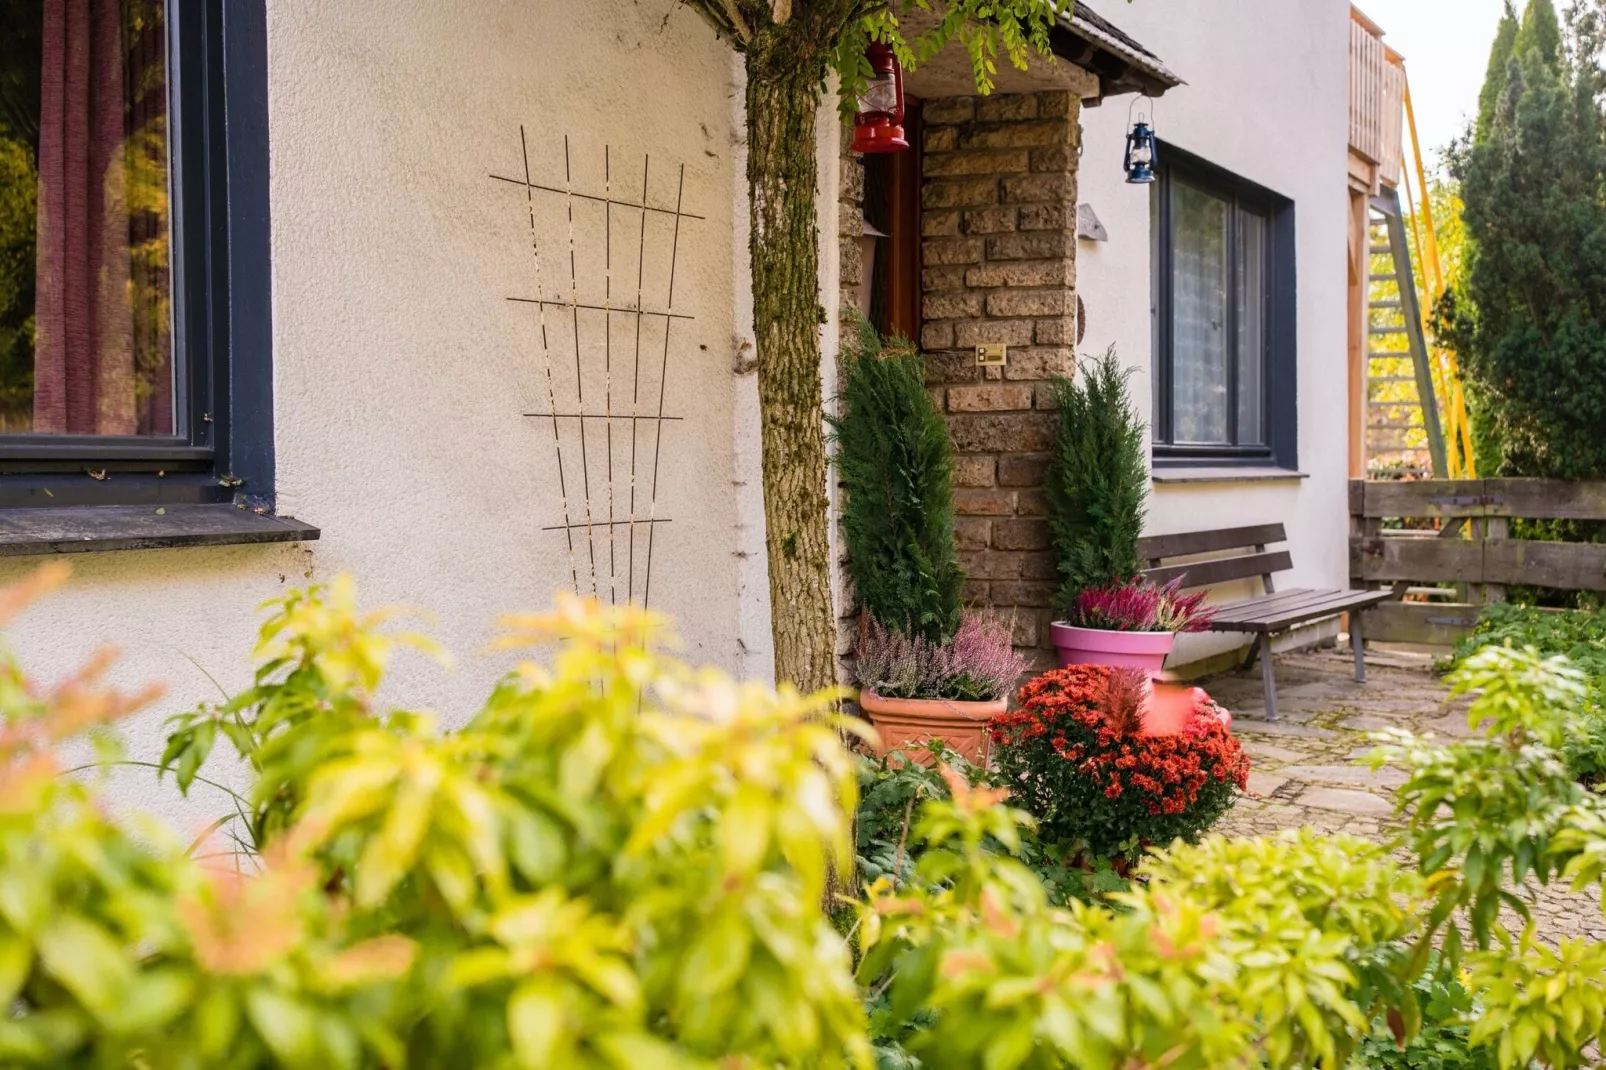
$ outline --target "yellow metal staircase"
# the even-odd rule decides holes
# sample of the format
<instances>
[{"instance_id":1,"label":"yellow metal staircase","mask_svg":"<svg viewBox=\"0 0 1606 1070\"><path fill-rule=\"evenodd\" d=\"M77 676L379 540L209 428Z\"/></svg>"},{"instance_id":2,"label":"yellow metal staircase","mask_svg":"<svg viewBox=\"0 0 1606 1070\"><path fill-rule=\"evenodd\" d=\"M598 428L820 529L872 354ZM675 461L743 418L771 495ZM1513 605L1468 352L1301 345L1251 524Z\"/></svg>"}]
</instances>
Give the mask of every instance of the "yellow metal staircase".
<instances>
[{"instance_id":1,"label":"yellow metal staircase","mask_svg":"<svg viewBox=\"0 0 1606 1070\"><path fill-rule=\"evenodd\" d=\"M1454 354L1431 334L1430 315L1447 286L1438 247L1437 234L1407 80L1404 90L1405 126L1417 183L1413 191L1410 171L1401 174L1400 188L1386 186L1370 201L1366 306L1366 383L1364 423L1369 474L1374 476L1476 478L1475 464L1463 393Z\"/></svg>"},{"instance_id":2,"label":"yellow metal staircase","mask_svg":"<svg viewBox=\"0 0 1606 1070\"><path fill-rule=\"evenodd\" d=\"M1396 191L1386 190L1372 201L1368 232L1366 436L1370 475L1397 478L1425 478L1448 471L1448 460L1431 363L1427 348L1418 290L1413 284L1412 258L1405 237L1405 222Z\"/></svg>"}]
</instances>

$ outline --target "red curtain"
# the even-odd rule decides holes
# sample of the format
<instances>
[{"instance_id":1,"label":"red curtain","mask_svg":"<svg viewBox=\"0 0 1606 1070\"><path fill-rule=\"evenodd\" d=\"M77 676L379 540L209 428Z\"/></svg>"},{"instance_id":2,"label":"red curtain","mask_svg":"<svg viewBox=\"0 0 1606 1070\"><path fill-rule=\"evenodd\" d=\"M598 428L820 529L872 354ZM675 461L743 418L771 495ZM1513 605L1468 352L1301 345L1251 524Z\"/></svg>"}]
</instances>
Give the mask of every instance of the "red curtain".
<instances>
[{"instance_id":1,"label":"red curtain","mask_svg":"<svg viewBox=\"0 0 1606 1070\"><path fill-rule=\"evenodd\" d=\"M159 6L116 0L46 0L44 12L37 236L37 296L33 431L40 433L113 435L170 434L173 426L166 288L166 201L164 41ZM131 169L137 203L130 209Z\"/></svg>"}]
</instances>

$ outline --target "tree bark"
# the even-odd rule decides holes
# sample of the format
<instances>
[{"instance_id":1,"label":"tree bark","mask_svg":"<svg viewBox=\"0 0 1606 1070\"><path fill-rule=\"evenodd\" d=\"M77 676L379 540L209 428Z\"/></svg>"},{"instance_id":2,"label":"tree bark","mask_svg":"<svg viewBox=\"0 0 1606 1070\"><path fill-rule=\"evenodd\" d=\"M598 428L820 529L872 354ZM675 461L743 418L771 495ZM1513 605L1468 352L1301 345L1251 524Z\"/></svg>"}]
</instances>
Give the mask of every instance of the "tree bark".
<instances>
[{"instance_id":1,"label":"tree bark","mask_svg":"<svg viewBox=\"0 0 1606 1070\"><path fill-rule=\"evenodd\" d=\"M836 685L835 616L831 587L826 463L821 375L819 264L816 223L816 117L824 70L824 52L802 34L770 31L746 49L748 152L747 172L751 218L750 246L761 421L762 464L772 628L777 681L790 681L805 693Z\"/></svg>"}]
</instances>

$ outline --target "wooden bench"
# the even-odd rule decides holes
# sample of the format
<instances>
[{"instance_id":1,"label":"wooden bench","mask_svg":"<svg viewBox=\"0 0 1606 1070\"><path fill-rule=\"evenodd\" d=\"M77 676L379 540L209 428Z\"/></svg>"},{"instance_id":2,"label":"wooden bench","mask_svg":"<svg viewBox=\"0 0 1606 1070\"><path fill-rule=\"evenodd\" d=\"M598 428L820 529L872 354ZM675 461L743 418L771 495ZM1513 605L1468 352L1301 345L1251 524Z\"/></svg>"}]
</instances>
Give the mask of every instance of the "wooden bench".
<instances>
[{"instance_id":1,"label":"wooden bench","mask_svg":"<svg viewBox=\"0 0 1606 1070\"><path fill-rule=\"evenodd\" d=\"M1259 577L1263 583L1264 595L1218 606L1209 631L1248 633L1256 636L1247 667L1259 656L1262 669L1267 720L1276 720L1274 665L1270 649L1273 636L1293 627L1347 613L1357 682L1365 683L1361 618L1364 610L1395 597L1389 589L1376 591L1302 588L1277 591L1272 574L1293 568L1288 550L1267 550L1268 545L1287 542L1284 526L1278 523L1151 537L1140 540L1139 553L1149 563L1144 575L1159 585L1181 578L1184 589ZM1241 552L1184 564L1165 564L1170 559L1233 551Z\"/></svg>"}]
</instances>

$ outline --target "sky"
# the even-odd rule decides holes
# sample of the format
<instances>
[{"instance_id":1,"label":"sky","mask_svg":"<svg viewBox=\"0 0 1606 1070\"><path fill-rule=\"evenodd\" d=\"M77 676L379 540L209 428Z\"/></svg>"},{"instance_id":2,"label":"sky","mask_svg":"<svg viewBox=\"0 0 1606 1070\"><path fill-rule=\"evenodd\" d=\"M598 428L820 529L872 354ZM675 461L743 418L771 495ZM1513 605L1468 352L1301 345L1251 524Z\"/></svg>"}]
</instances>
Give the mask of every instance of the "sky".
<instances>
[{"instance_id":1,"label":"sky","mask_svg":"<svg viewBox=\"0 0 1606 1070\"><path fill-rule=\"evenodd\" d=\"M1461 134L1476 110L1489 52L1504 7L1504 0L1357 0L1357 6L1385 30L1385 42L1404 55L1418 128L1427 164L1432 167L1442 147Z\"/></svg>"}]
</instances>

